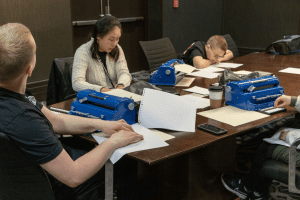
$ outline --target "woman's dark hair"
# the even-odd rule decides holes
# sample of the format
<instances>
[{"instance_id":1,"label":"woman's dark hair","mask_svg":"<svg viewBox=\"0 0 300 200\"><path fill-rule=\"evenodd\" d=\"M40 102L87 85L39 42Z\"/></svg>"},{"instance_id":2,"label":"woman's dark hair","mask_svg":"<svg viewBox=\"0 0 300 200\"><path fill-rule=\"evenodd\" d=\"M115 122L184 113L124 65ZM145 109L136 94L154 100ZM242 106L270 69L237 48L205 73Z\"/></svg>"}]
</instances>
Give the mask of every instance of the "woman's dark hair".
<instances>
[{"instance_id":1,"label":"woman's dark hair","mask_svg":"<svg viewBox=\"0 0 300 200\"><path fill-rule=\"evenodd\" d=\"M94 40L92 44L90 49L92 54L92 58L97 60L99 57L97 56L99 52L99 46L97 42L97 37L99 36L102 38L116 27L119 27L122 32L121 22L120 24L120 22L116 17L108 15L105 15L105 16L101 18L98 20L97 21L94 27L93 31L91 35ZM109 54L115 61L117 61L119 57L119 49L117 45Z\"/></svg>"}]
</instances>

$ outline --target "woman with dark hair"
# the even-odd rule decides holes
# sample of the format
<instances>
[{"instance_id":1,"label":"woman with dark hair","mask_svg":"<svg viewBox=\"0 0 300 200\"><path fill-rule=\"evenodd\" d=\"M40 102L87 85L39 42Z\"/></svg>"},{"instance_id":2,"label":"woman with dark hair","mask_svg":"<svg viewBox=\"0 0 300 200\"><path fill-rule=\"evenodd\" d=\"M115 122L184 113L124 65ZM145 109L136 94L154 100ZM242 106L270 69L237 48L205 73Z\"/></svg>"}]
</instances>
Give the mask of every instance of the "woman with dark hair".
<instances>
[{"instance_id":1,"label":"woman with dark hair","mask_svg":"<svg viewBox=\"0 0 300 200\"><path fill-rule=\"evenodd\" d=\"M119 40L122 31L121 24L118 19L112 16L106 15L98 20L95 25L92 35L92 39L88 42L82 45L77 49L74 57L72 77L72 84L73 88L76 92L86 89L91 89L100 92L105 92L115 88L123 89L125 87L130 85L131 79L124 53L120 45L118 45Z\"/></svg>"}]
</instances>

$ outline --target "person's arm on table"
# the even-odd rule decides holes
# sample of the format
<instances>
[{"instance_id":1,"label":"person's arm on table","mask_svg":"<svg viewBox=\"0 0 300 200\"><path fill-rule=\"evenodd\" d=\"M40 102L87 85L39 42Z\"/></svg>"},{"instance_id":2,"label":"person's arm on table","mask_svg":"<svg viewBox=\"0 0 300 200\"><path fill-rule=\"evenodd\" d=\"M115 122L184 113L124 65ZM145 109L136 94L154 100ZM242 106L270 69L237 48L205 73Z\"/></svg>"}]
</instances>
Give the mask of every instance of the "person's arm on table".
<instances>
[{"instance_id":1,"label":"person's arm on table","mask_svg":"<svg viewBox=\"0 0 300 200\"><path fill-rule=\"evenodd\" d=\"M124 54L123 50L120 45L118 45L119 51L119 58L117 62L116 63L116 68L117 80L117 84L116 88L118 89L122 89L130 85L132 78L128 68L127 62L125 58L125 54Z\"/></svg>"},{"instance_id":2,"label":"person's arm on table","mask_svg":"<svg viewBox=\"0 0 300 200\"><path fill-rule=\"evenodd\" d=\"M44 106L43 105L42 111L43 113L48 119L51 123L55 132L59 134L81 134L93 132L99 129L107 135L109 136L118 131L122 130L129 131L133 131L132 127L126 123L126 121L122 119L118 121L106 121L99 119L95 119L64 114L55 114L49 110L49 109Z\"/></svg>"},{"instance_id":3,"label":"person's arm on table","mask_svg":"<svg viewBox=\"0 0 300 200\"><path fill-rule=\"evenodd\" d=\"M220 59L220 62L227 61L233 58L233 54L232 51L228 50L226 50L226 52L223 58Z\"/></svg>"},{"instance_id":4,"label":"person's arm on table","mask_svg":"<svg viewBox=\"0 0 300 200\"><path fill-rule=\"evenodd\" d=\"M217 64L220 63L216 60L214 60L212 61L207 59L203 59L203 57L199 56L195 56L193 59L193 66L199 69L205 68L210 66L212 64Z\"/></svg>"},{"instance_id":5,"label":"person's arm on table","mask_svg":"<svg viewBox=\"0 0 300 200\"><path fill-rule=\"evenodd\" d=\"M143 136L131 131L120 131L110 136L110 138L106 140L102 143L89 152L77 159L78 160L73 161L66 151L64 150L54 159L44 164L41 164L41 168L42 167L57 179L70 187L76 187L84 182L90 178L100 170L111 155L115 149L122 147L139 140L143 140Z\"/></svg>"}]
</instances>

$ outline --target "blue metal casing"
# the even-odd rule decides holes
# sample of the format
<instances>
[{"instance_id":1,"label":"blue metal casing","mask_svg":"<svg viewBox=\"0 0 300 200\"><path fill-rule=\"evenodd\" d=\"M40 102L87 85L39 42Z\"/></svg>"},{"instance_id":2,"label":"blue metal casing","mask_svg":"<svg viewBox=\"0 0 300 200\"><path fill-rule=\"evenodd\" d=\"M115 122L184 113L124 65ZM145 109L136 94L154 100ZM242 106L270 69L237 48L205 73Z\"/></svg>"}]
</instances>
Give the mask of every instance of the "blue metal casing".
<instances>
[{"instance_id":1,"label":"blue metal casing","mask_svg":"<svg viewBox=\"0 0 300 200\"><path fill-rule=\"evenodd\" d=\"M169 61L160 66L157 71L154 72L151 76L148 82L154 85L175 85L176 79L174 64L181 64L185 63L181 60L179 59L173 59Z\"/></svg>"},{"instance_id":2,"label":"blue metal casing","mask_svg":"<svg viewBox=\"0 0 300 200\"><path fill-rule=\"evenodd\" d=\"M97 92L93 90L84 90L79 92L78 92L76 101L73 102L69 114L74 115L93 118L98 118L104 120L115 121L120 119L124 119L128 124L134 124L135 122L136 111L134 107L134 100L129 98L124 98L111 95Z\"/></svg>"},{"instance_id":3,"label":"blue metal casing","mask_svg":"<svg viewBox=\"0 0 300 200\"><path fill-rule=\"evenodd\" d=\"M274 101L280 96L284 95L284 91L283 87L279 86L279 81L277 77L273 76L265 76L258 78L253 79L238 81L233 81L226 84L225 93L225 102L226 104L246 110L256 111L275 106L274 105Z\"/></svg>"}]
</instances>

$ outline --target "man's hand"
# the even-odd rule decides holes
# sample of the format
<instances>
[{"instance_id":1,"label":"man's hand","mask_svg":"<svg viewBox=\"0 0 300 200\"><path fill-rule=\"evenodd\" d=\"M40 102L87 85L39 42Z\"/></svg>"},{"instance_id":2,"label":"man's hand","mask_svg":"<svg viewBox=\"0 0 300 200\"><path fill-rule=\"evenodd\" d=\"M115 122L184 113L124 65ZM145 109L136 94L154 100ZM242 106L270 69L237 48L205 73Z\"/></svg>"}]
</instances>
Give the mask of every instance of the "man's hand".
<instances>
[{"instance_id":1,"label":"man's hand","mask_svg":"<svg viewBox=\"0 0 300 200\"><path fill-rule=\"evenodd\" d=\"M110 136L115 133L122 130L129 131L134 131L132 127L128 124L127 123L124 119L122 119L118 121L103 121L104 124L101 126L100 130L107 135Z\"/></svg>"},{"instance_id":2,"label":"man's hand","mask_svg":"<svg viewBox=\"0 0 300 200\"><path fill-rule=\"evenodd\" d=\"M290 105L291 101L291 96L289 96L283 95L279 97L275 100L274 105L274 107L279 108L286 107Z\"/></svg>"},{"instance_id":3,"label":"man's hand","mask_svg":"<svg viewBox=\"0 0 300 200\"><path fill-rule=\"evenodd\" d=\"M282 131L280 134L279 139L285 141L286 141L286 135L291 131Z\"/></svg>"},{"instance_id":4,"label":"man's hand","mask_svg":"<svg viewBox=\"0 0 300 200\"><path fill-rule=\"evenodd\" d=\"M132 131L127 131L121 130L111 135L109 139L113 143L116 148L119 148L133 143L145 139L142 137L144 136Z\"/></svg>"}]
</instances>

